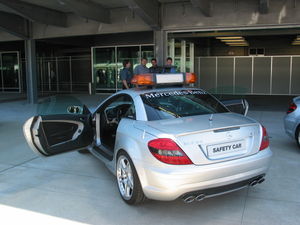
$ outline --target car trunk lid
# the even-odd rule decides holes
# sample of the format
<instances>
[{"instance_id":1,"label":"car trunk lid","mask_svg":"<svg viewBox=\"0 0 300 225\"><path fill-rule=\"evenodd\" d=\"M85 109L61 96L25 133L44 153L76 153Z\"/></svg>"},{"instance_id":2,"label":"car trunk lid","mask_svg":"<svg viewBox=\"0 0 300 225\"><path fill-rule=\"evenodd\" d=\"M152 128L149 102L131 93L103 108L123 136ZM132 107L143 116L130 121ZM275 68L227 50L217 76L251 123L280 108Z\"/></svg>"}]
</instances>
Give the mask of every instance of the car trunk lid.
<instances>
[{"instance_id":1,"label":"car trunk lid","mask_svg":"<svg viewBox=\"0 0 300 225\"><path fill-rule=\"evenodd\" d=\"M259 123L247 117L232 113L222 113L218 114L203 115L166 120L150 121L147 125L159 131L159 137L169 137L175 140L178 144L196 165L201 165L210 164L243 157L257 153L259 151L259 147L261 140L261 127Z\"/></svg>"}]
</instances>

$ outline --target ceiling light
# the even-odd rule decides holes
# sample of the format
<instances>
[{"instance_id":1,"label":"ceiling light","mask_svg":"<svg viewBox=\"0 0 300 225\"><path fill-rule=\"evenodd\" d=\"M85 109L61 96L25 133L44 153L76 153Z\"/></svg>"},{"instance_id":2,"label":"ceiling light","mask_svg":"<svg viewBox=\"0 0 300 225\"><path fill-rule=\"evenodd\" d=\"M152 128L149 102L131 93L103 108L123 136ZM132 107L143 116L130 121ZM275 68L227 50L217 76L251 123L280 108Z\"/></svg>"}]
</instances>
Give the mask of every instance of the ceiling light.
<instances>
[{"instance_id":1,"label":"ceiling light","mask_svg":"<svg viewBox=\"0 0 300 225\"><path fill-rule=\"evenodd\" d=\"M239 44L227 44L230 46L249 46L248 43L241 43Z\"/></svg>"},{"instance_id":2,"label":"ceiling light","mask_svg":"<svg viewBox=\"0 0 300 225\"><path fill-rule=\"evenodd\" d=\"M247 42L244 40L220 40L223 42L230 43L231 42L236 43Z\"/></svg>"},{"instance_id":3,"label":"ceiling light","mask_svg":"<svg viewBox=\"0 0 300 225\"><path fill-rule=\"evenodd\" d=\"M300 35L296 35L298 36L293 40L294 41L290 44L295 45L300 45Z\"/></svg>"},{"instance_id":4,"label":"ceiling light","mask_svg":"<svg viewBox=\"0 0 300 225\"><path fill-rule=\"evenodd\" d=\"M229 37L231 36L228 36L224 37L216 37L216 39L220 39L224 40L229 39L245 39L243 37L239 36L233 36Z\"/></svg>"}]
</instances>

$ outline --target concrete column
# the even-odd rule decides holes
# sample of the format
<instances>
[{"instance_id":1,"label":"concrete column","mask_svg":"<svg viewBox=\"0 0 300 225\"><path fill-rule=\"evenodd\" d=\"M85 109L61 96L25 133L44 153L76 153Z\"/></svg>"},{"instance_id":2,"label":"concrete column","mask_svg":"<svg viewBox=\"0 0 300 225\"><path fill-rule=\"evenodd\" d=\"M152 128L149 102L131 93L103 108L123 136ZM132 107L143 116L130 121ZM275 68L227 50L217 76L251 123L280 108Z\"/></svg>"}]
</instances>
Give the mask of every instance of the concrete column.
<instances>
[{"instance_id":1,"label":"concrete column","mask_svg":"<svg viewBox=\"0 0 300 225\"><path fill-rule=\"evenodd\" d=\"M38 99L37 92L37 78L36 59L36 49L35 40L31 39L27 39L29 40L25 40L25 49L26 69L26 73L27 93L27 99L30 104L36 104Z\"/></svg>"},{"instance_id":2,"label":"concrete column","mask_svg":"<svg viewBox=\"0 0 300 225\"><path fill-rule=\"evenodd\" d=\"M164 65L166 56L167 56L167 40L166 33L165 31L157 30L158 31L154 31L154 36L155 52L155 56L157 59L158 65Z\"/></svg>"}]
</instances>

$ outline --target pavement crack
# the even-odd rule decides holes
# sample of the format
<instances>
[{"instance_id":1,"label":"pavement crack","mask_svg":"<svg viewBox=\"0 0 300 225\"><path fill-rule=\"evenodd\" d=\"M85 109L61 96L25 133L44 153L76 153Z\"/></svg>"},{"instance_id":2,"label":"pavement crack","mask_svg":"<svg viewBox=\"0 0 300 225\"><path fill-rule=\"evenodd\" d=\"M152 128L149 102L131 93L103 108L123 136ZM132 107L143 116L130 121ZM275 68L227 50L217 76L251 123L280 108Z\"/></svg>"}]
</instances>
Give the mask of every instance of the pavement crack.
<instances>
[{"instance_id":1,"label":"pavement crack","mask_svg":"<svg viewBox=\"0 0 300 225\"><path fill-rule=\"evenodd\" d=\"M248 186L247 191L244 202L242 216L241 221L241 225L243 224L245 210L248 197L249 192L249 188Z\"/></svg>"},{"instance_id":2,"label":"pavement crack","mask_svg":"<svg viewBox=\"0 0 300 225\"><path fill-rule=\"evenodd\" d=\"M0 171L0 173L2 173L15 168L23 165L31 161L33 161L33 160L38 158L38 156L35 157L30 159L18 164L14 165L13 165L10 167Z\"/></svg>"}]
</instances>

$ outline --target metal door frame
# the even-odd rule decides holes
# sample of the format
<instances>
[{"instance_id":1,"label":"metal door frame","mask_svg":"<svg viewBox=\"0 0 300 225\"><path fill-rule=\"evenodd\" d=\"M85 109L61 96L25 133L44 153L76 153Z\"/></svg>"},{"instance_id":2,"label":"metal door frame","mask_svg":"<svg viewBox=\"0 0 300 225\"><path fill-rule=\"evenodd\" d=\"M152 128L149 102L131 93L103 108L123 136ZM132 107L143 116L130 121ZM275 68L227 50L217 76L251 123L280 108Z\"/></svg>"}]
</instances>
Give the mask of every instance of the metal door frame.
<instances>
[{"instance_id":1,"label":"metal door frame","mask_svg":"<svg viewBox=\"0 0 300 225\"><path fill-rule=\"evenodd\" d=\"M139 47L139 62L141 59L141 50L143 46L153 46L154 56L155 54L155 44L139 44L135 45L117 45L99 46L95 46L91 47L91 63L92 79L92 83L95 84L94 70L93 65L94 67L94 49L103 48L114 48L115 54L115 61L113 62L115 65L116 72L117 72L117 49L121 47ZM115 81L115 88L100 88L96 89L95 87L95 90L100 90L113 91L117 92L118 91L117 82L117 75L116 73Z\"/></svg>"},{"instance_id":2,"label":"metal door frame","mask_svg":"<svg viewBox=\"0 0 300 225\"><path fill-rule=\"evenodd\" d=\"M2 86L1 87L2 91L0 92L5 93L20 93L22 92L21 85L21 69L20 60L19 55L20 57L19 51L1 51L0 54L0 63L1 69L0 67L1 74L0 72L2 82ZM4 85L4 80L2 66L3 68L3 60L2 55L8 53L15 53L17 54L18 70L18 87L16 88L5 88ZM16 91L10 92L6 91L3 89L17 89L20 91Z\"/></svg>"}]
</instances>

